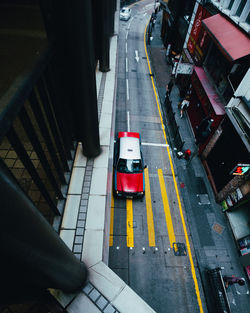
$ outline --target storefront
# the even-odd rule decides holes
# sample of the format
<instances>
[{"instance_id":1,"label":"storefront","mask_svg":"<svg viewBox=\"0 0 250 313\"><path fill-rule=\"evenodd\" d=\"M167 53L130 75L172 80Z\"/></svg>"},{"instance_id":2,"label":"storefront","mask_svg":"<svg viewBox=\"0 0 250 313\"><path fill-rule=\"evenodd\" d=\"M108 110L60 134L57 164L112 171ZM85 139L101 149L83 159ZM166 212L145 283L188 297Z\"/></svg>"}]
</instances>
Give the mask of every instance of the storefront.
<instances>
[{"instance_id":1,"label":"storefront","mask_svg":"<svg viewBox=\"0 0 250 313\"><path fill-rule=\"evenodd\" d=\"M249 195L250 189L249 183L246 183L242 188L238 188L227 197L222 203L223 210L225 211L229 221L234 237L238 247L241 262L245 269L250 281L250 208L249 210L250 204L250 199ZM245 192L248 195L244 195Z\"/></svg>"},{"instance_id":2,"label":"storefront","mask_svg":"<svg viewBox=\"0 0 250 313\"><path fill-rule=\"evenodd\" d=\"M211 84L203 68L195 66L193 73L191 77L192 87L192 91L190 100L190 104L187 111L197 142L199 145L199 153L202 153L207 143L217 129L223 119L225 112L224 105L219 98L215 90ZM206 133L200 133L204 130L206 130Z\"/></svg>"},{"instance_id":3,"label":"storefront","mask_svg":"<svg viewBox=\"0 0 250 313\"><path fill-rule=\"evenodd\" d=\"M203 28L208 32L208 34L221 52L228 60L228 61L233 62L242 58L249 55L250 47L250 41L247 35L240 29L230 21L226 18L220 14L215 15L207 18L202 21Z\"/></svg>"},{"instance_id":4,"label":"storefront","mask_svg":"<svg viewBox=\"0 0 250 313\"><path fill-rule=\"evenodd\" d=\"M208 43L208 35L207 33L202 26L202 20L206 18L211 16L211 14L206 8L201 5L199 5L197 11L193 26L190 35L187 45L188 52L189 52L193 59L196 65L201 65L204 58L205 53L207 49Z\"/></svg>"}]
</instances>

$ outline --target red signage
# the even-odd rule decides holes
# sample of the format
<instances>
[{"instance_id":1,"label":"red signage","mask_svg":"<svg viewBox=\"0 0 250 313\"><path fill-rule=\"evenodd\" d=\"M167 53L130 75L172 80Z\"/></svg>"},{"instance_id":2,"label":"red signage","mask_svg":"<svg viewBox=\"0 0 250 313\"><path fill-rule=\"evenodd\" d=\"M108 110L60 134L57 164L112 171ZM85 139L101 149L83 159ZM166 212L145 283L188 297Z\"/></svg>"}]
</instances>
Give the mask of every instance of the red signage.
<instances>
[{"instance_id":1,"label":"red signage","mask_svg":"<svg viewBox=\"0 0 250 313\"><path fill-rule=\"evenodd\" d=\"M245 174L249 171L250 167L250 164L237 164L237 166L234 166L236 167L232 170L231 175L234 175L241 176Z\"/></svg>"},{"instance_id":2,"label":"red signage","mask_svg":"<svg viewBox=\"0 0 250 313\"><path fill-rule=\"evenodd\" d=\"M201 5L199 5L194 22L190 36L188 43L188 50L192 55L195 49L195 45L197 41L200 31L201 27L202 15L202 11L203 9Z\"/></svg>"},{"instance_id":3,"label":"red signage","mask_svg":"<svg viewBox=\"0 0 250 313\"><path fill-rule=\"evenodd\" d=\"M199 6L197 10L196 15L189 39L187 46L188 49L190 53L194 58L195 61L198 62L201 60L206 49L207 44L207 32L203 29L202 24L202 20L212 15L204 8L200 5Z\"/></svg>"}]
</instances>

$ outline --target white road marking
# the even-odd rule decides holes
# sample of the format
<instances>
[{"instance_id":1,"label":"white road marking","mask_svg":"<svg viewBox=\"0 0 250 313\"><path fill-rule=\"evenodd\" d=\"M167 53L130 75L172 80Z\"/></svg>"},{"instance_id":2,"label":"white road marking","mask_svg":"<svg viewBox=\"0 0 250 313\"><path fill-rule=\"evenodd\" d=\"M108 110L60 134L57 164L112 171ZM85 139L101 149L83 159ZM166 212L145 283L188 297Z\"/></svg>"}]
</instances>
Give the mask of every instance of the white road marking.
<instances>
[{"instance_id":1,"label":"white road marking","mask_svg":"<svg viewBox=\"0 0 250 313\"><path fill-rule=\"evenodd\" d=\"M126 88L127 100L129 100L129 90L128 79L126 79Z\"/></svg>"},{"instance_id":2,"label":"white road marking","mask_svg":"<svg viewBox=\"0 0 250 313\"><path fill-rule=\"evenodd\" d=\"M126 37L126 41L128 37L128 32L127 30Z\"/></svg>"},{"instance_id":3,"label":"white road marking","mask_svg":"<svg viewBox=\"0 0 250 313\"><path fill-rule=\"evenodd\" d=\"M127 127L129 133L130 131L130 115L128 110L127 112Z\"/></svg>"},{"instance_id":4,"label":"white road marking","mask_svg":"<svg viewBox=\"0 0 250 313\"><path fill-rule=\"evenodd\" d=\"M135 50L135 58L138 63L139 61L138 50Z\"/></svg>"},{"instance_id":5,"label":"white road marking","mask_svg":"<svg viewBox=\"0 0 250 313\"><path fill-rule=\"evenodd\" d=\"M147 14L147 13L146 11L143 16L144 18Z\"/></svg>"},{"instance_id":6,"label":"white road marking","mask_svg":"<svg viewBox=\"0 0 250 313\"><path fill-rule=\"evenodd\" d=\"M125 45L125 49L126 55L128 51L127 48L127 41Z\"/></svg>"},{"instance_id":7,"label":"white road marking","mask_svg":"<svg viewBox=\"0 0 250 313\"><path fill-rule=\"evenodd\" d=\"M128 72L128 59L126 57L126 72Z\"/></svg>"},{"instance_id":8,"label":"white road marking","mask_svg":"<svg viewBox=\"0 0 250 313\"><path fill-rule=\"evenodd\" d=\"M128 29L129 29L132 21L134 17L133 16L130 20L128 27Z\"/></svg>"},{"instance_id":9,"label":"white road marking","mask_svg":"<svg viewBox=\"0 0 250 313\"><path fill-rule=\"evenodd\" d=\"M147 146L152 146L165 147L169 147L169 145L167 144L163 144L153 143L149 143L143 142L140 144Z\"/></svg>"}]
</instances>

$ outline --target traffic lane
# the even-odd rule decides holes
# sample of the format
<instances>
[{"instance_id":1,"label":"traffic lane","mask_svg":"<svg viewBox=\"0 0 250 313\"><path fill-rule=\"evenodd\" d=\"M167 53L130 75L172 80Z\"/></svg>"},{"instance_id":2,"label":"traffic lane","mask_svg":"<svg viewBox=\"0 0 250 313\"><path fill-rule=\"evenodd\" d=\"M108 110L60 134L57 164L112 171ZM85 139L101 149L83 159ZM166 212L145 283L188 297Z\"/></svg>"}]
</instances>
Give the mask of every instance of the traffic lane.
<instances>
[{"instance_id":1,"label":"traffic lane","mask_svg":"<svg viewBox=\"0 0 250 313\"><path fill-rule=\"evenodd\" d=\"M190 312L199 312L190 267L184 266L172 266L168 257L169 251L165 248L164 235L156 239L159 243L159 250L154 253L153 249L148 247L145 250L145 254L140 247L136 247L129 252L129 267L130 287L136 292L158 313L174 312L178 313L181 312L185 313ZM186 258L184 257L175 257L178 258Z\"/></svg>"}]
</instances>

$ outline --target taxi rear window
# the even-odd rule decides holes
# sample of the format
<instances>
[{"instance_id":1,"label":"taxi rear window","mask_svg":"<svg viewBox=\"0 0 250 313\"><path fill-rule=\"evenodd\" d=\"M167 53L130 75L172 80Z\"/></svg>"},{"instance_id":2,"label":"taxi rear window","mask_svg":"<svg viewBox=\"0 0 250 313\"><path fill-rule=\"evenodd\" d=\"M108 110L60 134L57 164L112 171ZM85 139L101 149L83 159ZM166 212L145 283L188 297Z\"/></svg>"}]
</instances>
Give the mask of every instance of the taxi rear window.
<instances>
[{"instance_id":1,"label":"taxi rear window","mask_svg":"<svg viewBox=\"0 0 250 313\"><path fill-rule=\"evenodd\" d=\"M117 167L117 171L121 173L140 173L143 171L142 164L141 160L137 159L133 160L130 159L128 160L120 158Z\"/></svg>"}]
</instances>

